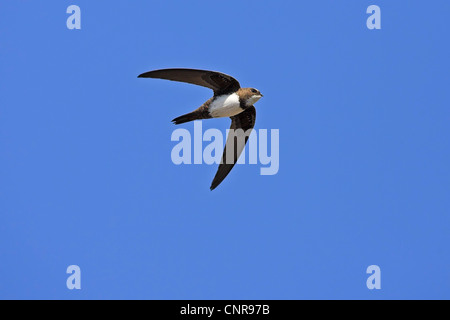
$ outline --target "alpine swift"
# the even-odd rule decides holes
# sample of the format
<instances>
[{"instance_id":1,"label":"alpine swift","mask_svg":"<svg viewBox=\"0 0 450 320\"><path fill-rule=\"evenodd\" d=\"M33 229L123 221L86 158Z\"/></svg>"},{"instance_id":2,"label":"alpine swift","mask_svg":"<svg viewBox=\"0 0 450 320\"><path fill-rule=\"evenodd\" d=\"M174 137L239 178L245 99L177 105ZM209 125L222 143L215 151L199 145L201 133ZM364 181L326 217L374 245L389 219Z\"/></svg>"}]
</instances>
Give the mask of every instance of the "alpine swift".
<instances>
[{"instance_id":1,"label":"alpine swift","mask_svg":"<svg viewBox=\"0 0 450 320\"><path fill-rule=\"evenodd\" d=\"M219 72L193 69L162 69L147 72L139 75L140 78L155 78L188 83L206 87L212 89L214 93L213 97L208 100L198 108L192 112L179 116L171 121L175 124L180 124L195 120L226 117L231 117L231 125L219 167L210 187L211 190L215 189L225 178L233 168L244 148L250 133L254 126L256 117L256 111L254 105L263 95L256 88L241 88L239 82L231 76ZM229 150L227 155L227 146Z\"/></svg>"}]
</instances>

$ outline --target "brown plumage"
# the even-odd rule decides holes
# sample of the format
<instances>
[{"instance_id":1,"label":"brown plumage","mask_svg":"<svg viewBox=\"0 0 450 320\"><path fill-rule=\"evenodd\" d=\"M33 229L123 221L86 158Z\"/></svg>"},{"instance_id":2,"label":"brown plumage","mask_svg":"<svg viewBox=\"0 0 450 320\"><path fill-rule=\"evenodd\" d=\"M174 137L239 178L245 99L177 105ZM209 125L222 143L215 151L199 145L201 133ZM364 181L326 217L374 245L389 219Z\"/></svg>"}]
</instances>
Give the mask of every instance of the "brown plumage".
<instances>
[{"instance_id":1,"label":"brown plumage","mask_svg":"<svg viewBox=\"0 0 450 320\"><path fill-rule=\"evenodd\" d=\"M255 123L256 117L256 110L254 106L251 106L241 113L235 116L231 117L232 122L230 127L230 131L227 140L223 153L221 163L210 187L211 190L215 189L225 178L233 168L244 148ZM227 152L227 146L229 149L232 145L234 149L231 157ZM238 137L240 136L238 130L243 129L244 141ZM236 134L231 134L233 129Z\"/></svg>"},{"instance_id":2,"label":"brown plumage","mask_svg":"<svg viewBox=\"0 0 450 320\"><path fill-rule=\"evenodd\" d=\"M210 114L209 113L209 107L214 98L215 97L211 98L207 101L201 106L197 109L191 112L178 117L171 121L175 124L180 124L195 120L206 119L212 118Z\"/></svg>"},{"instance_id":3,"label":"brown plumage","mask_svg":"<svg viewBox=\"0 0 450 320\"><path fill-rule=\"evenodd\" d=\"M232 169L239 158L247 142L250 133L254 126L256 117L256 110L253 105L257 101L263 96L258 89L250 88L241 88L239 82L231 76L218 72L213 71L190 69L162 69L143 73L137 77L156 78L189 83L207 87L214 91L214 96L205 102L202 106L191 112L178 117L172 120L176 124L180 124L195 120L206 119L217 117L229 116L232 121L229 135L224 150L221 163L209 189L213 190L222 182Z\"/></svg>"}]
</instances>

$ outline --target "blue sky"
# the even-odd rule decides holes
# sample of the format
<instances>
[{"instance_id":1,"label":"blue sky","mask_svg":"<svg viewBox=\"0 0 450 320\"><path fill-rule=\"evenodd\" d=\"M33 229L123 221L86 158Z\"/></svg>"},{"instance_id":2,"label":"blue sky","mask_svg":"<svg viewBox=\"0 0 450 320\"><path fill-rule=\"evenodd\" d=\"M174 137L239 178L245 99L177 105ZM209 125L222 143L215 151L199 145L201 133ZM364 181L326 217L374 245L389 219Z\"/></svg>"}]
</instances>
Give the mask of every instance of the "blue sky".
<instances>
[{"instance_id":1,"label":"blue sky","mask_svg":"<svg viewBox=\"0 0 450 320\"><path fill-rule=\"evenodd\" d=\"M450 207L449 80L448 1L226 1L76 1L0 1L0 298L37 299L415 299L450 298ZM197 107L211 96L211 90L186 84L136 77L144 71L174 67L212 69L235 76L243 86L257 87L265 95L257 104L256 129L280 129L280 169L276 176L260 176L260 165L238 165L215 191L208 190L217 165L173 165L169 154L176 143L169 140L175 127L170 120ZM366 267L377 264L381 269L381 290L366 289ZM70 265L81 266L81 290L66 289L66 269ZM66 29L67 8L72 3L81 7L81 30ZM366 8L373 3L381 7L381 30L368 30ZM203 121L203 128L228 129L229 119ZM180 126L192 131L193 123Z\"/></svg>"}]
</instances>

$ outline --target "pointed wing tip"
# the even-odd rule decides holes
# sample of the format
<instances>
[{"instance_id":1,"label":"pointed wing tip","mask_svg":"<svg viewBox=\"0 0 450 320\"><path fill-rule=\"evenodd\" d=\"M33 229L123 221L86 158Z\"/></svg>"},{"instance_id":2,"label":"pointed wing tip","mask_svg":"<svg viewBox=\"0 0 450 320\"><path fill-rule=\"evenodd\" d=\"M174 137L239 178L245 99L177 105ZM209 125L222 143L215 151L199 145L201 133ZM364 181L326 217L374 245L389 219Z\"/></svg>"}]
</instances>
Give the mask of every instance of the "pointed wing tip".
<instances>
[{"instance_id":1,"label":"pointed wing tip","mask_svg":"<svg viewBox=\"0 0 450 320\"><path fill-rule=\"evenodd\" d=\"M212 191L217 188L220 183L221 182L217 183L218 182L214 179L211 184L210 189Z\"/></svg>"},{"instance_id":2,"label":"pointed wing tip","mask_svg":"<svg viewBox=\"0 0 450 320\"><path fill-rule=\"evenodd\" d=\"M138 75L138 78L155 78L154 75L155 71L160 71L158 70L152 70L154 71L149 71L142 73Z\"/></svg>"},{"instance_id":3,"label":"pointed wing tip","mask_svg":"<svg viewBox=\"0 0 450 320\"><path fill-rule=\"evenodd\" d=\"M210 190L212 191L216 189L223 181L225 177L217 179L217 177L215 177L211 183Z\"/></svg>"}]
</instances>

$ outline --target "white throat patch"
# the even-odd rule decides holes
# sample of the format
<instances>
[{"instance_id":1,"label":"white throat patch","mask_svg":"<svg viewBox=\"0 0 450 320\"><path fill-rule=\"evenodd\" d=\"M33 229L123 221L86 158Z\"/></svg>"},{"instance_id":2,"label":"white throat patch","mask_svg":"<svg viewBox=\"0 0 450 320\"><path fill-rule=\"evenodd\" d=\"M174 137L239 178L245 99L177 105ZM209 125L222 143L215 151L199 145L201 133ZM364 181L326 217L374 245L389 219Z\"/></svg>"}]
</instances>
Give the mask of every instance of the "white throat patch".
<instances>
[{"instance_id":1,"label":"white throat patch","mask_svg":"<svg viewBox=\"0 0 450 320\"><path fill-rule=\"evenodd\" d=\"M246 102L247 107L248 106L251 106L259 100L262 96L260 95L254 95L250 97Z\"/></svg>"}]
</instances>

